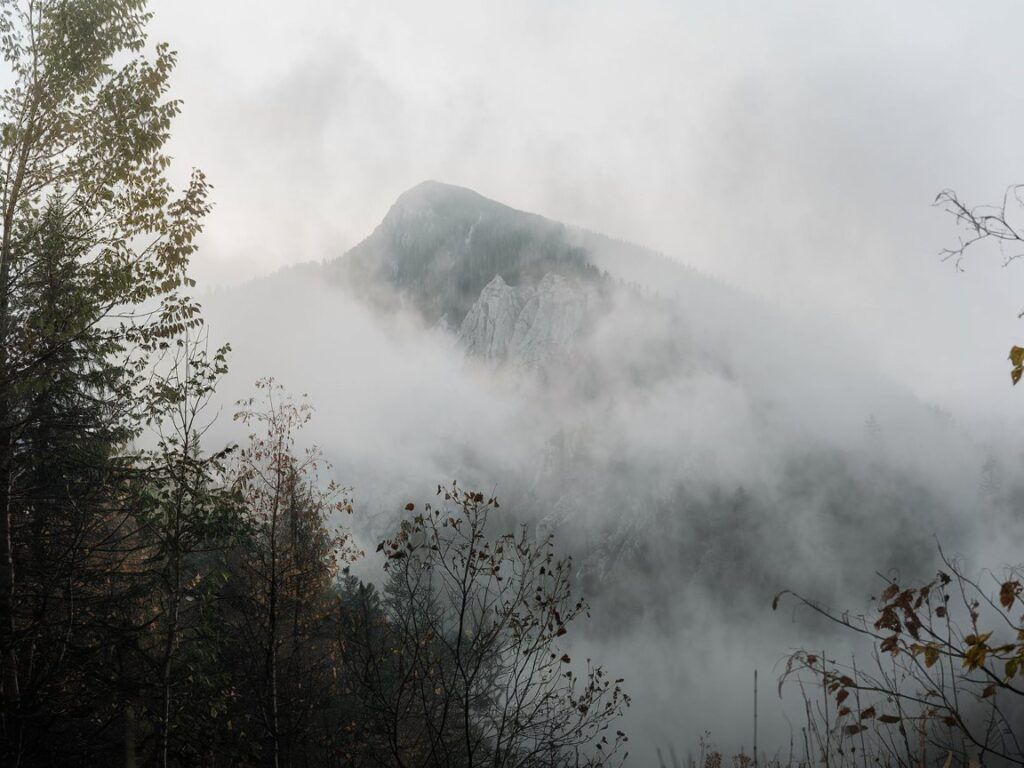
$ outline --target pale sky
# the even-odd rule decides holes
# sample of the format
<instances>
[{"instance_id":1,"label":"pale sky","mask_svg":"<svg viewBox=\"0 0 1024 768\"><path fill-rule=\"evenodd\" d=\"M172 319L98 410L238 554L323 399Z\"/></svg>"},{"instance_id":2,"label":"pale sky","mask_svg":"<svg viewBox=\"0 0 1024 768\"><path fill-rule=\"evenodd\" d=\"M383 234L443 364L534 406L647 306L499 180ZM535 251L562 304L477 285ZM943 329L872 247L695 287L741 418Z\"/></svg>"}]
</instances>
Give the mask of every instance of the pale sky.
<instances>
[{"instance_id":1,"label":"pale sky","mask_svg":"<svg viewBox=\"0 0 1024 768\"><path fill-rule=\"evenodd\" d=\"M1020 423L1024 392L1010 390L1005 353L1023 338L1024 264L1002 270L996 256L976 258L961 275L937 258L938 249L957 240L953 222L928 205L941 188L952 187L978 203L996 201L1009 183L1024 182L1024 92L1020 87L1019 29L1024 28L1024 7L1015 2L698 2L531 0L512 2L384 2L380 0L155 0L153 33L181 53L172 93L185 101L172 146L180 167L202 166L214 185L215 206L194 272L205 285L237 283L289 264L338 256L373 230L399 192L427 178L463 185L508 204L655 248L803 315L844 326L884 371L961 417Z\"/></svg>"}]
</instances>

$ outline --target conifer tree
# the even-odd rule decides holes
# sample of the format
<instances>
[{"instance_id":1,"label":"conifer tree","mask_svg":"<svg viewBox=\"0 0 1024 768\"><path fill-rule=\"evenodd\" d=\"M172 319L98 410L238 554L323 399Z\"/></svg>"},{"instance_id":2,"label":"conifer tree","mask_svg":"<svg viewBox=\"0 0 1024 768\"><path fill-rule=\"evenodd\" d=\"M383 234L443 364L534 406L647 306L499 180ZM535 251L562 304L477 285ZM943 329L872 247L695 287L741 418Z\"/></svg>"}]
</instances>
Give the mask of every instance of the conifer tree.
<instances>
[{"instance_id":1,"label":"conifer tree","mask_svg":"<svg viewBox=\"0 0 1024 768\"><path fill-rule=\"evenodd\" d=\"M97 565L83 542L101 545L118 495L109 474L116 466L114 447L140 426L130 418L153 353L199 321L196 305L187 297L187 265L207 209L207 183L198 171L179 195L167 179L169 159L163 150L178 103L165 97L175 55L163 44L147 56L145 30L149 15L142 0L0 0L0 50L12 74L12 83L0 96L0 525L0 729L7 764L18 764L27 752L26 734L40 722L41 685L39 654L40 605L52 609L55 585L75 584L60 568L84 571ZM86 485L108 497L87 505ZM58 526L76 543L73 551L61 546ZM58 514L61 505L74 507L74 515ZM109 518L94 513L105 504Z\"/></svg>"}]
</instances>

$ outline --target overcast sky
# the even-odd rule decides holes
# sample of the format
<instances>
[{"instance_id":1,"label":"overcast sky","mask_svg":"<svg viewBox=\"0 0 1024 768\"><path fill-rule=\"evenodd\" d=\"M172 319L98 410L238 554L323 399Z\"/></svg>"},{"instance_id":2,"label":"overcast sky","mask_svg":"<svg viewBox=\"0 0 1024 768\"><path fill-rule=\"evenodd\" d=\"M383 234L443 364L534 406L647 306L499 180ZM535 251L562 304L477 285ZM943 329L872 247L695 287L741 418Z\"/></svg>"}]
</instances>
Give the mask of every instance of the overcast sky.
<instances>
[{"instance_id":1,"label":"overcast sky","mask_svg":"<svg viewBox=\"0 0 1024 768\"><path fill-rule=\"evenodd\" d=\"M1024 27L1024 7L1015 2L743 2L519 0L515 2L336 0L154 0L154 35L180 51L173 93L185 101L172 149L181 166L200 165L212 179L216 205L194 272L207 285L235 283L293 263L337 256L371 232L398 194L426 177L467 186L507 204L656 248L803 315L839 321L886 371L925 397L966 417L998 420L1024 411L1023 392L1010 391L1005 355L1010 344L1023 338L1024 265L1002 269L996 256L975 259L961 275L936 255L957 238L952 222L929 205L940 188L951 187L979 203L996 200L1009 183L1024 181L1024 90L1020 86L1019 30Z\"/></svg>"}]
</instances>

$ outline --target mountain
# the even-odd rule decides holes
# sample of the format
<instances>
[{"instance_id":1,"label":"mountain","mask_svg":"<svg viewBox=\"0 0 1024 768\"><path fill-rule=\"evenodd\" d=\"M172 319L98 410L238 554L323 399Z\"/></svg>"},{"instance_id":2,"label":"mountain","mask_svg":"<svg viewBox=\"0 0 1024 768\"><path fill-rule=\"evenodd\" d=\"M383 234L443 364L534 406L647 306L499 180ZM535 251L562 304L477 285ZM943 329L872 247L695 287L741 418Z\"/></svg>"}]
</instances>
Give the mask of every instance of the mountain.
<instances>
[{"instance_id":1,"label":"mountain","mask_svg":"<svg viewBox=\"0 0 1024 768\"><path fill-rule=\"evenodd\" d=\"M838 545L852 521L885 521L876 549L893 563L940 531L961 531L951 502L977 507L978 500L934 470L948 462L978 469L978 448L947 421L885 377L835 329L800 322L763 301L647 249L505 206L464 188L427 181L402 194L370 237L325 267L326 278L386 316L405 309L461 347L470 364L534 375L534 408L551 408L559 415L546 421L543 447L528 473L512 480L509 466L489 463L487 447L467 452L457 464L473 478L503 477L525 489L534 517L588 531L591 552L604 551L596 570L611 574L622 557L642 568L654 556L672 559L673 549L703 517L700 547L714 546L719 537L769 526L780 557L832 560L840 572L852 573L862 553ZM743 556L738 548L735 558L688 555L687 573L722 578ZM760 560L750 563L762 581L781 583L776 563ZM651 538L649 531L661 513L677 533L665 539ZM787 539L780 534L799 520L804 534Z\"/></svg>"},{"instance_id":2,"label":"mountain","mask_svg":"<svg viewBox=\"0 0 1024 768\"><path fill-rule=\"evenodd\" d=\"M993 458L956 424L878 373L867 356L826 323L804 323L778 308L647 249L511 208L459 187L426 181L401 195L375 230L352 250L318 267L290 271L243 290L221 318L238 329L225 334L254 373L285 375L295 391L310 391L326 422L321 439L335 460L339 481L354 485L364 507L376 510L370 537L385 531L406 497L453 476L466 486L497 487L520 520L559 531L579 556L580 570L604 595L627 574L669 606L680 590L732 589L757 601L774 589L812 584L824 595L870 581L874 570L898 563L911 570L931 557L934 535L967 543L970 520L991 520L1014 506L1021 493L1010 483L997 493L979 490Z\"/></svg>"},{"instance_id":3,"label":"mountain","mask_svg":"<svg viewBox=\"0 0 1024 768\"><path fill-rule=\"evenodd\" d=\"M585 249L575 244L566 226L492 201L469 190L428 180L402 194L373 233L330 267L332 278L366 291L370 297L385 306L397 296L416 307L430 324L443 321L457 329L487 284L500 274L510 285L535 284L548 273L594 279L599 273L587 260Z\"/></svg>"},{"instance_id":4,"label":"mountain","mask_svg":"<svg viewBox=\"0 0 1024 768\"><path fill-rule=\"evenodd\" d=\"M375 230L355 248L322 264L287 271L205 300L212 330L235 347L223 393L229 400L247 396L254 378L274 375L294 393L308 392L316 410L309 436L324 448L339 484L352 486L357 513L347 520L366 549L391 532L407 501L433 501L433 489L453 479L501 498L500 526L526 525L538 534L550 531L575 560L576 579L595 609L583 646L628 678L647 682L637 724L674 706L686 684L745 693L751 667L767 668L807 635L769 608L773 593L789 587L834 604L860 606L876 585L876 572L931 575L937 538L962 555L977 551L979 532L1003 529L1024 500L1016 459L993 452L966 429L879 373L869 354L818 317L812 323L643 247L518 211L462 188L427 181L401 195ZM239 437L220 421L207 439ZM692 722L690 738L717 724Z\"/></svg>"},{"instance_id":5,"label":"mountain","mask_svg":"<svg viewBox=\"0 0 1024 768\"><path fill-rule=\"evenodd\" d=\"M707 327L709 318L742 312L748 316L761 310L758 301L665 257L642 248L508 207L462 187L427 180L402 194L370 236L325 267L328 282L344 287L385 313L404 307L418 313L428 325L452 331L471 356L497 363L510 359L522 367L538 369L579 357L581 343L615 302L632 304L632 309L653 315L652 328L674 323L674 337L652 335L635 339L623 359L626 367L673 368L684 359L679 345L688 332L666 314L658 298L684 302L690 312L706 316L689 327ZM690 348L690 362L702 354ZM644 360L632 359L643 350Z\"/></svg>"}]
</instances>

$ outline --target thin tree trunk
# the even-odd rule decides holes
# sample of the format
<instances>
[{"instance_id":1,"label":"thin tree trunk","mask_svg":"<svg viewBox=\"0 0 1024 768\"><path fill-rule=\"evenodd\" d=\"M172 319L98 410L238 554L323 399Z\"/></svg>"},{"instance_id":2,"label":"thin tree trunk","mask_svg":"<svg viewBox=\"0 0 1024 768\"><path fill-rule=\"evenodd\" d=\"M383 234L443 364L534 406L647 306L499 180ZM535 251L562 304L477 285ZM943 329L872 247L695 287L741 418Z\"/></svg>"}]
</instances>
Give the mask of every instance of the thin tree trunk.
<instances>
[{"instance_id":1,"label":"thin tree trunk","mask_svg":"<svg viewBox=\"0 0 1024 768\"><path fill-rule=\"evenodd\" d=\"M16 650L14 643L16 628L13 608L14 604L15 572L14 567L10 495L12 449L10 428L5 425L0 428L0 629L2 633L3 697L9 714L16 708L20 695ZM5 397L0 403L0 418L4 418L8 402Z\"/></svg>"},{"instance_id":2,"label":"thin tree trunk","mask_svg":"<svg viewBox=\"0 0 1024 768\"><path fill-rule=\"evenodd\" d=\"M124 768L137 768L137 718L134 701L130 699L125 705L123 714Z\"/></svg>"},{"instance_id":3,"label":"thin tree trunk","mask_svg":"<svg viewBox=\"0 0 1024 768\"><path fill-rule=\"evenodd\" d=\"M171 713L171 698L172 664L177 636L180 600L180 556L176 555L173 565L173 589L171 597L170 617L165 644L164 660L161 675L163 705L161 719L161 768L167 768L169 756L169 737Z\"/></svg>"},{"instance_id":4,"label":"thin tree trunk","mask_svg":"<svg viewBox=\"0 0 1024 768\"><path fill-rule=\"evenodd\" d=\"M281 466L283 446L279 437L277 456L276 486L271 519L270 544L271 566L269 584L268 615L268 674L270 686L270 718L274 768L280 768L279 712L278 689L277 624L278 579L277 566L277 533L283 478L283 472Z\"/></svg>"},{"instance_id":5,"label":"thin tree trunk","mask_svg":"<svg viewBox=\"0 0 1024 768\"><path fill-rule=\"evenodd\" d=\"M11 502L14 456L14 417L13 413L10 340L11 322L11 274L14 251L13 231L16 211L21 200L35 129L35 122L39 103L33 86L29 91L25 132L17 154L17 166L11 187L5 190L2 240L0 244L0 650L3 669L2 682L5 714L12 714L17 708L20 697L20 690L15 642L16 626L14 613L15 573Z\"/></svg>"}]
</instances>

